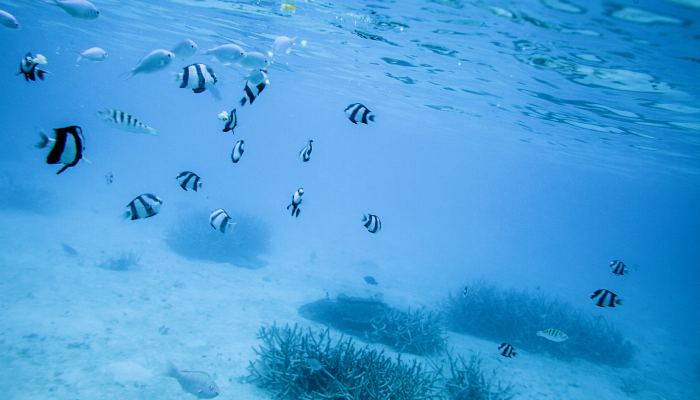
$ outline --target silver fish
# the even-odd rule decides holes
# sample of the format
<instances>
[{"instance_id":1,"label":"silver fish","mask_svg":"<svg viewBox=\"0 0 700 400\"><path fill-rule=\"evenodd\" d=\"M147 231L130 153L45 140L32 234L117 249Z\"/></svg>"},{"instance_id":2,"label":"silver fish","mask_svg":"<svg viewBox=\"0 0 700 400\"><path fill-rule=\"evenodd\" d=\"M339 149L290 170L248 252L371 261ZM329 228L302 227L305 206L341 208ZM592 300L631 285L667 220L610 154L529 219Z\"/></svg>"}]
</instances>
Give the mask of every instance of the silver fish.
<instances>
[{"instance_id":1,"label":"silver fish","mask_svg":"<svg viewBox=\"0 0 700 400\"><path fill-rule=\"evenodd\" d=\"M178 369L170 362L165 375L176 379L184 391L194 395L199 398L206 399L217 397L219 394L219 390L218 386L212 377L207 372L180 370Z\"/></svg>"},{"instance_id":2,"label":"silver fish","mask_svg":"<svg viewBox=\"0 0 700 400\"><path fill-rule=\"evenodd\" d=\"M112 109L105 109L97 112L98 116L104 121L115 125L119 128L130 132L141 133L152 135L157 135L157 130L154 128L147 125L129 113L120 110Z\"/></svg>"}]
</instances>

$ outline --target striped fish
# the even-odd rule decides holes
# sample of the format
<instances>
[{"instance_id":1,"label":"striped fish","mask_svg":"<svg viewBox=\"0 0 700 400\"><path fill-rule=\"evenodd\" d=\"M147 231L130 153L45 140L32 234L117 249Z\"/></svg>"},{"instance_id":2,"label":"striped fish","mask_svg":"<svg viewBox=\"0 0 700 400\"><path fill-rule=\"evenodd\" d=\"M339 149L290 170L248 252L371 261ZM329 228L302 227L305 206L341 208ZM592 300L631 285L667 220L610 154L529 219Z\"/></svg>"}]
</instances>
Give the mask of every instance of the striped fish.
<instances>
[{"instance_id":1,"label":"striped fish","mask_svg":"<svg viewBox=\"0 0 700 400\"><path fill-rule=\"evenodd\" d=\"M148 218L154 216L159 213L162 204L162 200L153 194L141 194L126 205L127 210L123 215L124 219L134 220Z\"/></svg>"},{"instance_id":2,"label":"striped fish","mask_svg":"<svg viewBox=\"0 0 700 400\"><path fill-rule=\"evenodd\" d=\"M269 82L266 70L259 70L259 76L254 74L246 81L244 89L244 95L240 101L241 106L243 106L247 103L253 104L253 103L265 88Z\"/></svg>"},{"instance_id":3,"label":"striped fish","mask_svg":"<svg viewBox=\"0 0 700 400\"><path fill-rule=\"evenodd\" d=\"M562 342L568 340L568 335L562 331L554 328L550 328L545 330L539 331L535 334L538 336L554 342Z\"/></svg>"},{"instance_id":4,"label":"striped fish","mask_svg":"<svg viewBox=\"0 0 700 400\"><path fill-rule=\"evenodd\" d=\"M375 121L375 117L373 113L364 105L360 103L353 103L346 107L344 111L350 121L354 124L360 122L364 124L368 124L368 121Z\"/></svg>"},{"instance_id":5,"label":"striped fish","mask_svg":"<svg viewBox=\"0 0 700 400\"><path fill-rule=\"evenodd\" d=\"M145 124L131 114L120 110L112 109L105 109L97 112L98 116L104 121L110 123L123 130L136 133L142 133L152 135L157 135L157 130Z\"/></svg>"},{"instance_id":6,"label":"striped fish","mask_svg":"<svg viewBox=\"0 0 700 400\"><path fill-rule=\"evenodd\" d=\"M291 203L287 206L287 210L291 209L291 215L295 217L298 217L300 213L300 209L299 207L302 202L302 197L304 193L304 189L300 187L297 191L294 192Z\"/></svg>"},{"instance_id":7,"label":"striped fish","mask_svg":"<svg viewBox=\"0 0 700 400\"><path fill-rule=\"evenodd\" d=\"M36 81L37 78L44 81L44 76L48 73L38 67L39 64L46 63L46 58L39 54L36 57L29 51L21 61L19 66L20 70L16 75L22 74L26 82L27 81Z\"/></svg>"},{"instance_id":8,"label":"striped fish","mask_svg":"<svg viewBox=\"0 0 700 400\"><path fill-rule=\"evenodd\" d=\"M225 125L223 129L223 132L227 132L231 131L232 133L236 133L232 131L237 127L237 115L235 107L227 116Z\"/></svg>"},{"instance_id":9,"label":"striped fish","mask_svg":"<svg viewBox=\"0 0 700 400\"><path fill-rule=\"evenodd\" d=\"M510 344L504 342L497 348L500 350L500 354L505 357L510 358L511 358L517 355L513 346Z\"/></svg>"},{"instance_id":10,"label":"striped fish","mask_svg":"<svg viewBox=\"0 0 700 400\"><path fill-rule=\"evenodd\" d=\"M201 63L195 63L187 66L183 68L183 72L178 74L177 78L180 83L180 88L189 88L195 93L203 93L207 88L212 86L217 83L217 78L212 69L206 65Z\"/></svg>"},{"instance_id":11,"label":"striped fish","mask_svg":"<svg viewBox=\"0 0 700 400\"><path fill-rule=\"evenodd\" d=\"M238 140L234 145L231 155L231 159L233 163L238 163L240 160L244 152L244 140Z\"/></svg>"},{"instance_id":12,"label":"striped fish","mask_svg":"<svg viewBox=\"0 0 700 400\"><path fill-rule=\"evenodd\" d=\"M607 289L598 289L589 297L595 300L595 304L599 307L615 307L622 304L622 301L617 294Z\"/></svg>"},{"instance_id":13,"label":"striped fish","mask_svg":"<svg viewBox=\"0 0 700 400\"><path fill-rule=\"evenodd\" d=\"M308 162L310 159L312 151L312 148L313 140L308 140L308 144L299 152L299 156L303 163L304 162Z\"/></svg>"},{"instance_id":14,"label":"striped fish","mask_svg":"<svg viewBox=\"0 0 700 400\"><path fill-rule=\"evenodd\" d=\"M70 167L74 167L83 158L84 148L84 139L81 126L69 126L62 128L54 128L54 137L50 137L43 132L40 132L41 139L36 145L37 148L51 148L46 159L46 164L61 164L65 165L56 174L60 174Z\"/></svg>"},{"instance_id":15,"label":"striped fish","mask_svg":"<svg viewBox=\"0 0 700 400\"><path fill-rule=\"evenodd\" d=\"M179 174L176 178L178 181L179 185L182 189L186 191L191 190L196 192L201 188L202 184L201 179L196 173L189 171L184 171Z\"/></svg>"},{"instance_id":16,"label":"striped fish","mask_svg":"<svg viewBox=\"0 0 700 400\"><path fill-rule=\"evenodd\" d=\"M225 234L225 232L228 226L234 224L232 220L225 210L221 209L215 209L210 215L209 221L212 228Z\"/></svg>"},{"instance_id":17,"label":"striped fish","mask_svg":"<svg viewBox=\"0 0 700 400\"><path fill-rule=\"evenodd\" d=\"M362 221L364 224L364 226L369 232L374 234L380 231L382 227L381 221L377 215L371 214L364 214Z\"/></svg>"},{"instance_id":18,"label":"striped fish","mask_svg":"<svg viewBox=\"0 0 700 400\"><path fill-rule=\"evenodd\" d=\"M612 269L612 273L616 275L621 276L628 274L630 272L629 268L625 263L620 260L614 260L610 262L610 266Z\"/></svg>"}]
</instances>

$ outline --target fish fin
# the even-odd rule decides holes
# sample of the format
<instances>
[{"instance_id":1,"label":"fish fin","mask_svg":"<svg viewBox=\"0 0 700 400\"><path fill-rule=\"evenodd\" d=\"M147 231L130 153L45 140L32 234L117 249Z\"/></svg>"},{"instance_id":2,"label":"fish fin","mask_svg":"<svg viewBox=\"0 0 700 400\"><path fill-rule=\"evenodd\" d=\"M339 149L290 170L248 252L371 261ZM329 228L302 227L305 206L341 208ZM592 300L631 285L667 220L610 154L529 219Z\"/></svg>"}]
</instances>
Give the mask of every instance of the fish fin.
<instances>
[{"instance_id":1,"label":"fish fin","mask_svg":"<svg viewBox=\"0 0 700 400\"><path fill-rule=\"evenodd\" d=\"M371 121L374 122L375 121L375 117L374 115L370 115L368 118L370 122Z\"/></svg>"},{"instance_id":2,"label":"fish fin","mask_svg":"<svg viewBox=\"0 0 700 400\"><path fill-rule=\"evenodd\" d=\"M78 55L77 59L76 60L76 64L79 64L82 59L83 59L82 55Z\"/></svg>"},{"instance_id":3,"label":"fish fin","mask_svg":"<svg viewBox=\"0 0 700 400\"><path fill-rule=\"evenodd\" d=\"M191 90L194 91L192 92L199 94L197 93L201 93L205 91L207 89L203 88L195 88Z\"/></svg>"},{"instance_id":4,"label":"fish fin","mask_svg":"<svg viewBox=\"0 0 700 400\"><path fill-rule=\"evenodd\" d=\"M122 212L121 218L125 220L129 219L131 218L131 214L130 210L128 210L123 213Z\"/></svg>"},{"instance_id":5,"label":"fish fin","mask_svg":"<svg viewBox=\"0 0 700 400\"><path fill-rule=\"evenodd\" d=\"M40 80L44 80L45 75L49 73L48 72L40 69L36 69L36 74L37 76Z\"/></svg>"},{"instance_id":6,"label":"fish fin","mask_svg":"<svg viewBox=\"0 0 700 400\"><path fill-rule=\"evenodd\" d=\"M42 130L39 132L40 136L40 141L35 144L35 147L40 148L45 148L51 140L46 133Z\"/></svg>"},{"instance_id":7,"label":"fish fin","mask_svg":"<svg viewBox=\"0 0 700 400\"><path fill-rule=\"evenodd\" d=\"M84 157L81 157L81 159L85 162L89 164L92 164L92 161Z\"/></svg>"},{"instance_id":8,"label":"fish fin","mask_svg":"<svg viewBox=\"0 0 700 400\"><path fill-rule=\"evenodd\" d=\"M58 175L62 173L70 167L72 165L64 165L56 174Z\"/></svg>"},{"instance_id":9,"label":"fish fin","mask_svg":"<svg viewBox=\"0 0 700 400\"><path fill-rule=\"evenodd\" d=\"M158 133L156 129L152 127L148 127L146 130L148 134L153 135L158 135Z\"/></svg>"}]
</instances>

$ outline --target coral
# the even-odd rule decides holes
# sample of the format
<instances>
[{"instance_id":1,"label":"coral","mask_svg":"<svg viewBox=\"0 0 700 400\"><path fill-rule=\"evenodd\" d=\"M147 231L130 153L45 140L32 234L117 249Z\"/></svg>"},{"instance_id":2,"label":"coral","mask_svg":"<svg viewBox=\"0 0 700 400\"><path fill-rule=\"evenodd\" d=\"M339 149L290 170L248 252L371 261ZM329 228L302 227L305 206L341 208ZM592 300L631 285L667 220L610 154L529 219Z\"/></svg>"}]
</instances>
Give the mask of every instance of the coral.
<instances>
[{"instance_id":1,"label":"coral","mask_svg":"<svg viewBox=\"0 0 700 400\"><path fill-rule=\"evenodd\" d=\"M399 400L440 399L440 394L436 385L438 377L435 373L425 370L422 365L416 362L406 362L399 358L395 360L387 356L383 352L364 347L357 347L351 338L332 339L328 329L316 333L310 330L304 331L296 325L281 327L274 326L259 329L258 338L263 342L256 350L257 359L249 364L249 374L247 381L273 393L279 398L296 400L327 399Z\"/></svg>"},{"instance_id":2,"label":"coral","mask_svg":"<svg viewBox=\"0 0 700 400\"><path fill-rule=\"evenodd\" d=\"M407 352L420 355L432 354L443 350L445 346L444 329L439 319L438 315L423 308L414 310L402 311L390 307L377 298L363 298L340 295L336 300L325 299L304 305L299 310L300 314L308 319L329 325L345 333L359 336L368 341L382 343L391 347L400 352Z\"/></svg>"},{"instance_id":3,"label":"coral","mask_svg":"<svg viewBox=\"0 0 700 400\"><path fill-rule=\"evenodd\" d=\"M482 369L480 357L472 356L467 363L463 357L454 357L448 353L449 375L444 377L444 387L450 400L509 400L514 397L512 385L504 384L495 380L495 373L492 377L487 377Z\"/></svg>"},{"instance_id":4,"label":"coral","mask_svg":"<svg viewBox=\"0 0 700 400\"><path fill-rule=\"evenodd\" d=\"M135 267L139 263L140 258L133 253L129 252L125 252L116 257L113 257L97 265L100 268L115 271L124 271L129 270Z\"/></svg>"},{"instance_id":5,"label":"coral","mask_svg":"<svg viewBox=\"0 0 700 400\"><path fill-rule=\"evenodd\" d=\"M258 218L250 215L244 214L229 213L236 224L224 234L213 229L208 223L209 214L193 212L180 217L179 222L166 235L166 243L176 253L191 259L228 263L238 267L251 268L259 268L264 266L265 262L260 258L270 249L270 231L268 225Z\"/></svg>"},{"instance_id":6,"label":"coral","mask_svg":"<svg viewBox=\"0 0 700 400\"><path fill-rule=\"evenodd\" d=\"M615 327L602 318L589 316L567 303L547 297L541 293L500 289L494 285L481 282L476 282L468 286L468 294L464 296L450 296L445 305L444 318L452 330L498 341L507 341L518 347L535 352L544 352L556 357L565 359L580 358L616 366L628 366L634 358L634 348ZM561 343L553 343L536 336L537 331L553 327L561 330L569 335L569 339Z\"/></svg>"}]
</instances>

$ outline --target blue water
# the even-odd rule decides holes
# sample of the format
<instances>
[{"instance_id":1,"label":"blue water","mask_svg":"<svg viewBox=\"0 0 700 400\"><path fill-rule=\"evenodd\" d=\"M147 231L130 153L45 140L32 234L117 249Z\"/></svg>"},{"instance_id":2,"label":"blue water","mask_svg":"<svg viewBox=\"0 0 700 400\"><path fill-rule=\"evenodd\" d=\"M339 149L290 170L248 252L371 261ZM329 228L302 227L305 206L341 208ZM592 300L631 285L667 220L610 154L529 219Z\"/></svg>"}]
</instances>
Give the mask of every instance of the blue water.
<instances>
[{"instance_id":1,"label":"blue water","mask_svg":"<svg viewBox=\"0 0 700 400\"><path fill-rule=\"evenodd\" d=\"M271 398L237 379L254 356L255 332L262 323L300 321L295 308L330 293L369 293L362 276L374 275L386 300L400 307L433 306L464 283L482 279L507 288L536 289L611 320L639 350L638 362L626 371L562 364L581 388L521 389L519 398L628 398L618 390L592 392L577 377L625 374L659 379L630 398L687 399L697 395L700 376L697 309L700 301L700 3L693 1L562 2L557 0L513 2L461 1L295 1L295 11L283 11L279 1L167 0L152 2L95 0L101 16L93 20L74 18L50 2L0 0L0 8L18 17L20 30L0 26L1 125L0 194L0 385L4 399L193 398L160 372L173 359L217 374L222 398ZM208 213L220 206L239 216L253 216L271 235L264 247L243 236L240 247L266 249L251 265L232 265L186 258L166 244L168 233L188 215L197 214L206 230ZM239 123L234 136L222 133L218 113L232 108L241 98L247 70L203 55L205 49L230 42L266 54L279 34L297 39L290 53L270 57L268 86L253 105L238 108ZM34 148L39 131L75 124L83 127L87 160L56 177L59 166L45 164L45 151ZM148 51L171 48L187 37L198 43L199 53L152 74L124 77ZM203 62L215 69L222 98L178 88L174 74L192 62ZM99 120L96 111L106 108L125 110L159 130L158 137L126 132ZM125 205L140 193L154 193L164 200L160 215L140 221L120 221ZM26 82L17 73L19 60L29 51L48 57L46 81ZM597 310L588 297L593 289L612 286L624 294L625 305L613 310ZM351 125L342 110L355 101L367 105L377 117L367 125ZM185 169L198 172L205 184L199 193L182 192L174 177ZM613 277L606 265L619 257L637 268L629 277ZM373 236L360 223L363 212L381 216L383 231ZM300 218L291 217L285 207L301 185L305 192ZM75 60L80 52L96 45L110 53L106 61ZM108 260L132 253L138 260L134 268L110 269ZM230 150L237 139L245 139L246 152L239 164L231 164ZM302 164L297 155L308 139L315 140L312 161ZM208 238L198 235L193 251L208 252Z\"/></svg>"}]
</instances>

